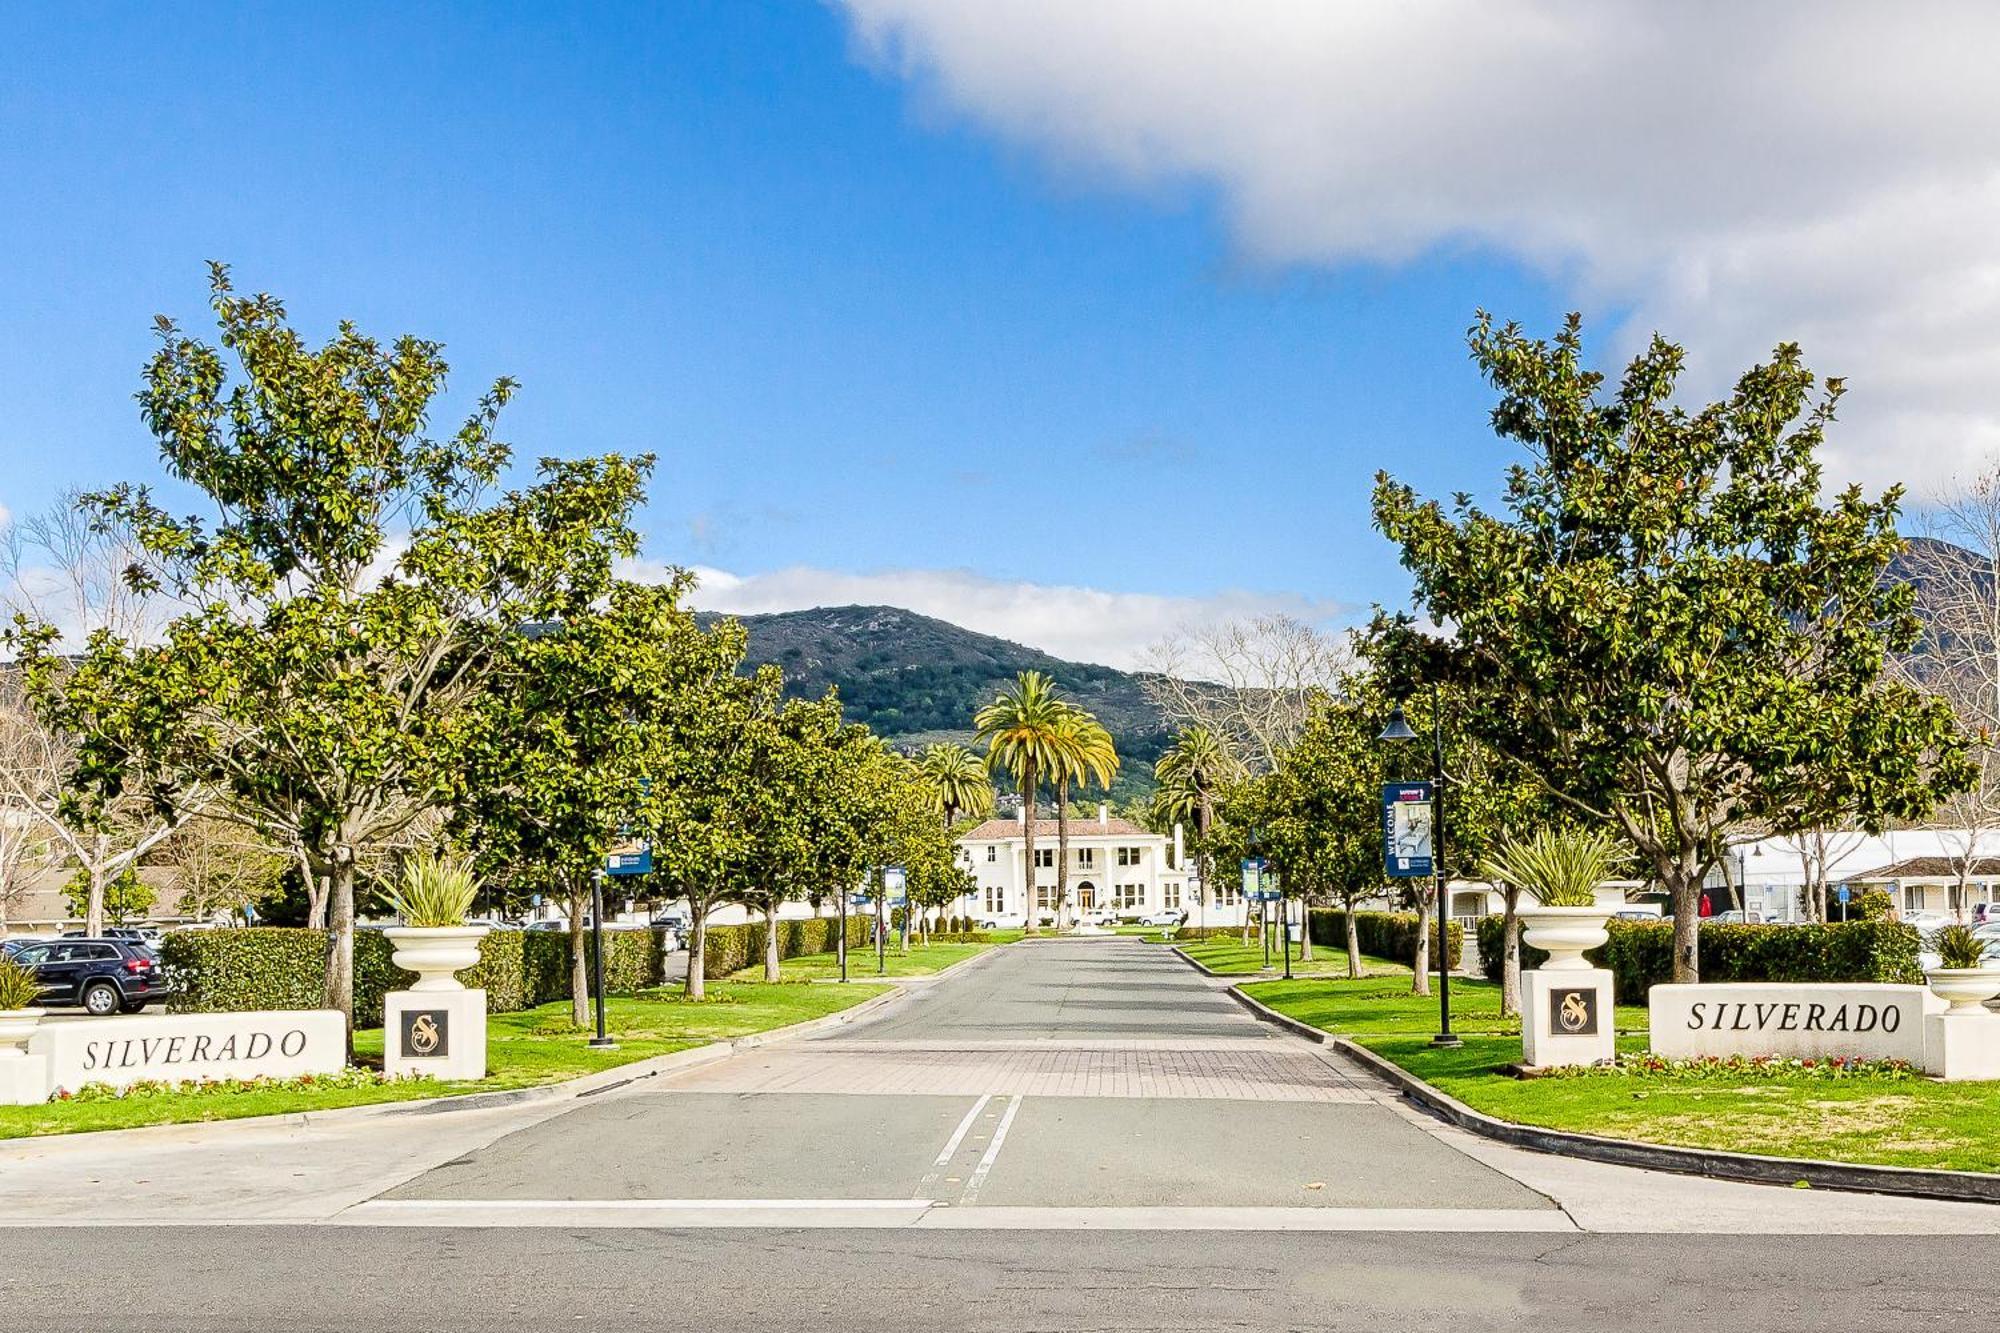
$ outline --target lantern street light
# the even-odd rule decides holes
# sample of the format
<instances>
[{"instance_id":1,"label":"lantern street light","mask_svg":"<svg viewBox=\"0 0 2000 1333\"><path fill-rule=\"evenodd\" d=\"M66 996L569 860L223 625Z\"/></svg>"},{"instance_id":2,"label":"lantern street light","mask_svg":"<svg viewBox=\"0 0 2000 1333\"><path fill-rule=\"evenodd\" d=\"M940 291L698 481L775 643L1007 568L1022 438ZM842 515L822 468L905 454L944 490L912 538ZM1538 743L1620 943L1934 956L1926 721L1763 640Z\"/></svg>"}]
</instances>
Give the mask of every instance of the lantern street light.
<instances>
[{"instance_id":1,"label":"lantern street light","mask_svg":"<svg viewBox=\"0 0 2000 1333\"><path fill-rule=\"evenodd\" d=\"M1432 781L1432 850L1436 895L1437 935L1436 949L1440 1012L1440 1030L1431 1043L1435 1048L1460 1048L1464 1042L1452 1032L1449 993L1448 917L1449 901L1445 862L1444 819L1445 774L1441 736L1441 690L1433 684ZM1417 739L1419 735L1409 726L1399 701L1394 707L1388 723L1377 739L1384 742L1399 742Z\"/></svg>"}]
</instances>

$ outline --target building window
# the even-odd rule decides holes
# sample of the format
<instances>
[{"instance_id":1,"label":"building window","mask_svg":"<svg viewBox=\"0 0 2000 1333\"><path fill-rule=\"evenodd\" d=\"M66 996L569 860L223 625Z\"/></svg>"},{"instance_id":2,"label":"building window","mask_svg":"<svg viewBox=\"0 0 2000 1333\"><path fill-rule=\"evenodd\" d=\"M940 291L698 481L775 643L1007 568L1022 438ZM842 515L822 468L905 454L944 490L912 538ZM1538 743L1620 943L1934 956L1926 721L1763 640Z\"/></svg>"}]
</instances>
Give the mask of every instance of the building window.
<instances>
[{"instance_id":1,"label":"building window","mask_svg":"<svg viewBox=\"0 0 2000 1333\"><path fill-rule=\"evenodd\" d=\"M993 863L997 861L997 845L988 845L986 849L986 859L988 863Z\"/></svg>"},{"instance_id":2,"label":"building window","mask_svg":"<svg viewBox=\"0 0 2000 1333\"><path fill-rule=\"evenodd\" d=\"M1127 867L1137 866L1141 864L1142 853L1143 849L1138 847L1118 847L1117 852L1117 865Z\"/></svg>"},{"instance_id":3,"label":"building window","mask_svg":"<svg viewBox=\"0 0 2000 1333\"><path fill-rule=\"evenodd\" d=\"M1052 898L1053 890L1051 885L1042 884L1037 886L1036 893L1036 902L1039 909L1046 911L1052 909Z\"/></svg>"},{"instance_id":4,"label":"building window","mask_svg":"<svg viewBox=\"0 0 2000 1333\"><path fill-rule=\"evenodd\" d=\"M1181 887L1179 882L1169 881L1163 884L1162 895L1162 907L1167 910L1179 910L1181 903Z\"/></svg>"},{"instance_id":5,"label":"building window","mask_svg":"<svg viewBox=\"0 0 2000 1333\"><path fill-rule=\"evenodd\" d=\"M1035 864L1037 868L1053 868L1055 864L1056 850L1051 848L1037 848L1035 854Z\"/></svg>"},{"instance_id":6,"label":"building window","mask_svg":"<svg viewBox=\"0 0 2000 1333\"><path fill-rule=\"evenodd\" d=\"M1241 884L1225 881L1215 887L1213 900L1217 906L1227 907L1237 905L1241 900Z\"/></svg>"},{"instance_id":7,"label":"building window","mask_svg":"<svg viewBox=\"0 0 2000 1333\"><path fill-rule=\"evenodd\" d=\"M997 885L988 885L985 890L985 912L996 916L1005 912L1005 890L1003 886Z\"/></svg>"},{"instance_id":8,"label":"building window","mask_svg":"<svg viewBox=\"0 0 2000 1333\"><path fill-rule=\"evenodd\" d=\"M1141 908L1145 905L1144 884L1128 883L1116 886L1114 897L1114 905L1121 910Z\"/></svg>"},{"instance_id":9,"label":"building window","mask_svg":"<svg viewBox=\"0 0 2000 1333\"><path fill-rule=\"evenodd\" d=\"M1082 847L1077 850L1077 861L1079 866L1085 868L1094 868L1094 848Z\"/></svg>"}]
</instances>

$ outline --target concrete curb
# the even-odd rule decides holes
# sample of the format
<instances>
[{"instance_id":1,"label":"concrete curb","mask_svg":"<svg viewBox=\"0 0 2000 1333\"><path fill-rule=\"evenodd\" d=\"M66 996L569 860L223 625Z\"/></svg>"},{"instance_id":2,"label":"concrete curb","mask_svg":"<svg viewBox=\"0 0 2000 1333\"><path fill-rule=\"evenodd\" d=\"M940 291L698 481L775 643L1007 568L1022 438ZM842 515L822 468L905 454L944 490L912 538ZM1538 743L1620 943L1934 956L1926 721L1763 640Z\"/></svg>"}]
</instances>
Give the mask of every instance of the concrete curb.
<instances>
[{"instance_id":1,"label":"concrete curb","mask_svg":"<svg viewBox=\"0 0 2000 1333\"><path fill-rule=\"evenodd\" d=\"M1932 1169L1829 1162L1660 1145L1518 1124L1482 1114L1349 1038L1332 1034L1272 1010L1232 985L1229 992L1261 1019L1322 1045L1330 1045L1417 1104L1458 1127L1516 1148L1635 1168L1786 1187L1804 1183L1816 1188L1965 1202L2000 1204L2000 1175Z\"/></svg>"}]
</instances>

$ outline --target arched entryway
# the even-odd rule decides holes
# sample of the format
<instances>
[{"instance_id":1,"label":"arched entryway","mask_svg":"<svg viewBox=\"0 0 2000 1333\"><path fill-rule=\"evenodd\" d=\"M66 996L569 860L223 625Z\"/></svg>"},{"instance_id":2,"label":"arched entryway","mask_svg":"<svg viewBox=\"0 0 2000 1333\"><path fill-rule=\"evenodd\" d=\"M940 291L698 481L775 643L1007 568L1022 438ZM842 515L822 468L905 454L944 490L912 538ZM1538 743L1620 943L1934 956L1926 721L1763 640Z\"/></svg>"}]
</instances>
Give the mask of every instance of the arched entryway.
<instances>
[{"instance_id":1,"label":"arched entryway","mask_svg":"<svg viewBox=\"0 0 2000 1333\"><path fill-rule=\"evenodd\" d=\"M1088 914L1097 910L1097 890L1094 882L1084 881L1079 884L1077 890L1077 907L1080 914Z\"/></svg>"}]
</instances>

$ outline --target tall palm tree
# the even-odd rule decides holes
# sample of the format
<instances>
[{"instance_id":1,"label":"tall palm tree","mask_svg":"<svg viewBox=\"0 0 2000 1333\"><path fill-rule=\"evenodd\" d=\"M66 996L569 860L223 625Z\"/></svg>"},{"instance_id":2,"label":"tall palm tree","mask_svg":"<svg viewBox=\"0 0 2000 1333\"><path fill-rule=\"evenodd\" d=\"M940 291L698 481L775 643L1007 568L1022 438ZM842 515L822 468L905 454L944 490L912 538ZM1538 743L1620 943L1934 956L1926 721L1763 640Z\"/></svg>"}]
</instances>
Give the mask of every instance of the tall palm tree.
<instances>
[{"instance_id":1,"label":"tall palm tree","mask_svg":"<svg viewBox=\"0 0 2000 1333\"><path fill-rule=\"evenodd\" d=\"M1212 857L1208 847L1208 836L1213 823L1214 793L1242 771L1242 767L1216 734L1206 727L1197 726L1184 729L1155 764L1155 776L1161 785L1163 804L1177 813L1191 810L1196 828L1198 870L1205 895L1213 892ZM1245 938L1248 934L1248 916L1246 907Z\"/></svg>"},{"instance_id":2,"label":"tall palm tree","mask_svg":"<svg viewBox=\"0 0 2000 1333\"><path fill-rule=\"evenodd\" d=\"M1036 875L1035 858L1036 788L1058 764L1060 720L1069 706L1060 698L1050 677L1038 671L1026 671L974 715L977 738L988 745L988 770L1008 773L1018 784L1023 804L1027 879L1026 934L1037 934L1035 894Z\"/></svg>"},{"instance_id":3,"label":"tall palm tree","mask_svg":"<svg viewBox=\"0 0 2000 1333\"><path fill-rule=\"evenodd\" d=\"M1070 705L1058 722L1057 765L1050 771L1056 787L1058 808L1057 922L1060 929L1069 900L1069 809L1071 784L1095 779L1100 785L1108 788L1118 769L1119 761L1111 735L1090 712Z\"/></svg>"},{"instance_id":4,"label":"tall palm tree","mask_svg":"<svg viewBox=\"0 0 2000 1333\"><path fill-rule=\"evenodd\" d=\"M916 765L930 788L933 804L948 831L961 814L982 817L990 814L994 806L993 786L985 761L966 747L953 742L928 745Z\"/></svg>"}]
</instances>

